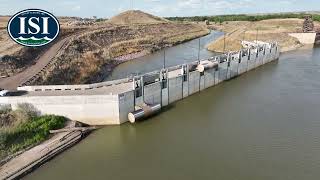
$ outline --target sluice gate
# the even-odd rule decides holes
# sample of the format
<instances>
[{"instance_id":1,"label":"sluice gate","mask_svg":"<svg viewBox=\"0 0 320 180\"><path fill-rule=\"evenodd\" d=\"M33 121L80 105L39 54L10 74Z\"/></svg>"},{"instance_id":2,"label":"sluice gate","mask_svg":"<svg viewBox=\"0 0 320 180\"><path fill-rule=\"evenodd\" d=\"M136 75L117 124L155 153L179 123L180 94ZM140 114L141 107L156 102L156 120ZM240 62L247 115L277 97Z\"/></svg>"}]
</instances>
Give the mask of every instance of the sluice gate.
<instances>
[{"instance_id":1,"label":"sluice gate","mask_svg":"<svg viewBox=\"0 0 320 180\"><path fill-rule=\"evenodd\" d=\"M228 80L260 66L271 61L278 59L279 55L279 46L275 43L271 44L262 42L243 42L243 46L247 48L237 52L231 52L205 60L177 66L155 72L134 78L135 87L134 92L134 106L143 106L143 104L159 104L163 107L176 101L180 100L200 91L218 84L226 80ZM132 117L132 112L130 112L128 116ZM156 77L153 73L159 74Z\"/></svg>"}]
</instances>

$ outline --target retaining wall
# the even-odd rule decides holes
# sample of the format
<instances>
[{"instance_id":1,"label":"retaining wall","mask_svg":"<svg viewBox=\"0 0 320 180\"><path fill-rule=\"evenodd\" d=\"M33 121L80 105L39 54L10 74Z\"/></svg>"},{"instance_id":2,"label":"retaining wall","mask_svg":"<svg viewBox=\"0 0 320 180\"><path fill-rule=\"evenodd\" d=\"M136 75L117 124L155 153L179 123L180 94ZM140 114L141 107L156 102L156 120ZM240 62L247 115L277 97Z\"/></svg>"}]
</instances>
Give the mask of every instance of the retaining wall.
<instances>
[{"instance_id":1,"label":"retaining wall","mask_svg":"<svg viewBox=\"0 0 320 180\"><path fill-rule=\"evenodd\" d=\"M128 121L127 114L147 104L159 104L163 107L189 96L200 91L218 84L224 81L235 77L271 61L278 59L280 54L280 48L275 44L259 44L258 48L245 49L238 52L233 52L210 59L210 61L218 62L218 65L207 69L203 72L190 68L194 63L172 67L164 71L162 70L155 73L151 76L144 75L137 77L108 82L85 85L40 86L33 86L19 87L20 90L31 91L41 91L39 93L45 93L41 96L32 96L0 97L0 104L11 104L14 109L18 104L23 103L31 104L43 114L51 114L62 115L74 120L77 120L86 124L95 125L120 124ZM123 89L117 93L101 93L101 90L105 91L109 88L101 88L105 86L112 86L113 91L118 92L114 89ZM46 91L54 91L61 94L57 96L45 96ZM83 94L73 95L69 94L78 90L84 91ZM101 89L99 95L92 94L95 88ZM63 95L63 91L68 91L69 95ZM86 94L90 89L91 93ZM126 83L127 86L121 86ZM161 75L154 76L158 73Z\"/></svg>"},{"instance_id":2,"label":"retaining wall","mask_svg":"<svg viewBox=\"0 0 320 180\"><path fill-rule=\"evenodd\" d=\"M314 44L316 39L316 33L289 33L289 35L298 39L300 43L307 45L312 44Z\"/></svg>"},{"instance_id":3,"label":"retaining wall","mask_svg":"<svg viewBox=\"0 0 320 180\"><path fill-rule=\"evenodd\" d=\"M15 97L0 97L0 104L4 104L6 103L11 104L12 108L16 109L19 104L25 103L30 104L37 110L43 114L52 114L59 115L91 125L121 124L120 120L125 118L119 116L119 99L118 95L83 95L79 96L37 96ZM120 104L122 109L121 110L133 110L129 108L125 109L123 104ZM131 100L133 99L131 96Z\"/></svg>"}]
</instances>

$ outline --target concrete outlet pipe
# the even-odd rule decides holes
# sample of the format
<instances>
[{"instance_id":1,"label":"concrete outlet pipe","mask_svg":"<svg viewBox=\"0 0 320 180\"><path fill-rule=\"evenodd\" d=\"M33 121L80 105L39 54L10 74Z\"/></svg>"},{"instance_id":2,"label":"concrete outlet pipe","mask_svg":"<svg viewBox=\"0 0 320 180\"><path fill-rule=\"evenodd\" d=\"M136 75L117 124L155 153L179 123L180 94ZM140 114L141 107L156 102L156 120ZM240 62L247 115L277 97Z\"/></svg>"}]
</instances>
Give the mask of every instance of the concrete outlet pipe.
<instances>
[{"instance_id":1,"label":"concrete outlet pipe","mask_svg":"<svg viewBox=\"0 0 320 180\"><path fill-rule=\"evenodd\" d=\"M204 61L200 62L200 63L197 67L196 69L200 72L203 72L208 69L211 69L218 65L217 63L214 63L210 61Z\"/></svg>"},{"instance_id":2,"label":"concrete outlet pipe","mask_svg":"<svg viewBox=\"0 0 320 180\"><path fill-rule=\"evenodd\" d=\"M128 114L128 118L131 123L133 123L140 120L144 119L160 111L161 109L161 105L159 104L155 104L157 105L150 105L144 106L140 109L135 111Z\"/></svg>"}]
</instances>

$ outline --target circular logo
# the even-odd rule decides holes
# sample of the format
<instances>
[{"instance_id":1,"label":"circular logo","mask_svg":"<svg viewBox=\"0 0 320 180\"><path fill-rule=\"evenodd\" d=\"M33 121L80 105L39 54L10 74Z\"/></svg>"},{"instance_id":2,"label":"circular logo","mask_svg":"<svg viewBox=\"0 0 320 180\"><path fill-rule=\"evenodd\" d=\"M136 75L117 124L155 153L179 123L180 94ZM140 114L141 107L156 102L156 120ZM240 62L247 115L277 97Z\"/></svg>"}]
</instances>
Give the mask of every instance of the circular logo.
<instances>
[{"instance_id":1,"label":"circular logo","mask_svg":"<svg viewBox=\"0 0 320 180\"><path fill-rule=\"evenodd\" d=\"M59 23L56 17L50 13L46 11L38 9L28 9L19 12L13 16L11 18L8 23L7 29L10 36L13 40L19 44L30 47L37 47L45 45L53 41L57 37L59 33L60 27Z\"/></svg>"}]
</instances>

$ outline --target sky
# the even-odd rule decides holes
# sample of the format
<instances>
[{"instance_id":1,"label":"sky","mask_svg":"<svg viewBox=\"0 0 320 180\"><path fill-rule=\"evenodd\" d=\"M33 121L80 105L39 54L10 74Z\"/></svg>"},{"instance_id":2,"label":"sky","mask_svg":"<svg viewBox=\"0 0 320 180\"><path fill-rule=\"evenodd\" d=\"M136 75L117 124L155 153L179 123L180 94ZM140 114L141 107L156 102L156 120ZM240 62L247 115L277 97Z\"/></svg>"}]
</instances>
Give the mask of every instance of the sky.
<instances>
[{"instance_id":1,"label":"sky","mask_svg":"<svg viewBox=\"0 0 320 180\"><path fill-rule=\"evenodd\" d=\"M244 14L267 13L305 11L320 11L320 0L53 0L0 0L0 15L12 15L21 10L32 8L37 8L53 12L54 15L59 16L68 16L89 17L96 16L99 18L109 18L121 12L132 9L144 11L155 15L164 17L173 16L193 16L210 15L233 14Z\"/></svg>"}]
</instances>

